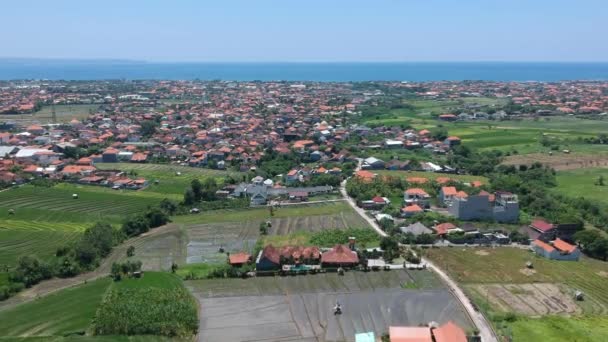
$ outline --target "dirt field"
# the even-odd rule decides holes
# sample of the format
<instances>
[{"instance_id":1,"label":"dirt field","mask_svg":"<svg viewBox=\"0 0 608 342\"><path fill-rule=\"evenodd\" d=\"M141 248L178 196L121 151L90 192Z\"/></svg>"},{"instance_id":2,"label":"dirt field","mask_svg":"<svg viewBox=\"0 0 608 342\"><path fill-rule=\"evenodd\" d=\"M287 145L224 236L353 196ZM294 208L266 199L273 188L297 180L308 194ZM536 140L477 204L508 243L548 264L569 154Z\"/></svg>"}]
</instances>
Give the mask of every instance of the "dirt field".
<instances>
[{"instance_id":1,"label":"dirt field","mask_svg":"<svg viewBox=\"0 0 608 342\"><path fill-rule=\"evenodd\" d=\"M539 162L556 170L572 170L582 168L588 168L592 167L601 168L608 168L608 155L604 154L566 154L559 152L557 152L552 155L545 153L536 153L521 155L513 155L505 158L504 165L528 165Z\"/></svg>"},{"instance_id":2,"label":"dirt field","mask_svg":"<svg viewBox=\"0 0 608 342\"><path fill-rule=\"evenodd\" d=\"M269 277L250 279L207 280L186 282L186 286L196 295L201 306L201 316L199 330L199 341L295 341L304 342L353 341L356 333L374 331L378 337L387 331L390 325L411 325L426 324L433 320L442 323L452 320L466 329L472 326L457 300L447 290L440 288L417 290L405 290L400 288L400 283L412 281L416 278L434 275L427 271L416 271L411 274L405 271L363 273L352 271L341 277L336 274L325 274L291 277ZM343 315L333 316L333 308L337 300L343 306Z\"/></svg>"},{"instance_id":3,"label":"dirt field","mask_svg":"<svg viewBox=\"0 0 608 342\"><path fill-rule=\"evenodd\" d=\"M474 285L470 287L496 309L506 312L514 312L520 314L532 316L537 316L551 314L576 314L581 313L580 309L575 303L571 295L562 291L558 285L545 283L537 283L533 284L508 284Z\"/></svg>"}]
</instances>

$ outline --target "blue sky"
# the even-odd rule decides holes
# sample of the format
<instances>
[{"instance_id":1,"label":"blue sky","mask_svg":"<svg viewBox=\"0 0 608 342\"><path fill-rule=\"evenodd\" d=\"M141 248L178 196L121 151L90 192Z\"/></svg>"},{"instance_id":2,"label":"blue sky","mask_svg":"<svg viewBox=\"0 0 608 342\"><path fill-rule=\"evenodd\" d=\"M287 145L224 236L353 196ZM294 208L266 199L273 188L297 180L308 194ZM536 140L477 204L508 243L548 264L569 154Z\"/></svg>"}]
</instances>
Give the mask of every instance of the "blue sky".
<instances>
[{"instance_id":1,"label":"blue sky","mask_svg":"<svg viewBox=\"0 0 608 342\"><path fill-rule=\"evenodd\" d=\"M608 0L598 0L322 0L181 0L167 1L147 0L95 1L3 0L0 13L0 57L71 58L109 58L157 61L485 61L608 61Z\"/></svg>"}]
</instances>

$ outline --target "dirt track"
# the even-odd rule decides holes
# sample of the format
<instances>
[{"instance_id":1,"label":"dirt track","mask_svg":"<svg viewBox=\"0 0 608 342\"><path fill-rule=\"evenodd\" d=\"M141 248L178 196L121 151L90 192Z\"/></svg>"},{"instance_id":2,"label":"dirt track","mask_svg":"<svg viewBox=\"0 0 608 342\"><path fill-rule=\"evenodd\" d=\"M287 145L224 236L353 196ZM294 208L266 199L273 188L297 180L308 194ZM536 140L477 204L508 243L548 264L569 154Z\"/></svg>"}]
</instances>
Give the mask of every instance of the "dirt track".
<instances>
[{"instance_id":1,"label":"dirt track","mask_svg":"<svg viewBox=\"0 0 608 342\"><path fill-rule=\"evenodd\" d=\"M142 235L128 240L113 249L112 253L107 257L95 271L84 273L72 278L55 278L40 283L15 295L7 300L0 302L0 311L14 306L52 293L56 291L74 286L109 275L112 263L125 258L128 246L132 245L136 247L147 241L159 236L176 231L178 227L172 223L152 230Z\"/></svg>"}]
</instances>

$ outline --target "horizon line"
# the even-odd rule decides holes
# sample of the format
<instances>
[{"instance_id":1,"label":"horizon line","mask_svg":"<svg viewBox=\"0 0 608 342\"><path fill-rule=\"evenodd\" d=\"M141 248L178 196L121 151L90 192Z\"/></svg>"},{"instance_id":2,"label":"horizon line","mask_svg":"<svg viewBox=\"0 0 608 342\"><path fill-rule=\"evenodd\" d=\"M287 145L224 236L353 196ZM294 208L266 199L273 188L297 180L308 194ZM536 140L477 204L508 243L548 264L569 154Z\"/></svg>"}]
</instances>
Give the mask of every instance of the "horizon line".
<instances>
[{"instance_id":1,"label":"horizon line","mask_svg":"<svg viewBox=\"0 0 608 342\"><path fill-rule=\"evenodd\" d=\"M118 62L129 63L152 64L172 64L186 63L233 64L243 63L252 64L270 64L274 63L293 64L342 64L351 63L362 64L366 63L375 64L406 63L508 63L608 63L608 60L490 60L394 60L261 60L165 60L152 60L119 58L89 58L67 57L20 57L0 56L0 62L4 60L21 61L33 60L42 61L63 61L86 62Z\"/></svg>"}]
</instances>

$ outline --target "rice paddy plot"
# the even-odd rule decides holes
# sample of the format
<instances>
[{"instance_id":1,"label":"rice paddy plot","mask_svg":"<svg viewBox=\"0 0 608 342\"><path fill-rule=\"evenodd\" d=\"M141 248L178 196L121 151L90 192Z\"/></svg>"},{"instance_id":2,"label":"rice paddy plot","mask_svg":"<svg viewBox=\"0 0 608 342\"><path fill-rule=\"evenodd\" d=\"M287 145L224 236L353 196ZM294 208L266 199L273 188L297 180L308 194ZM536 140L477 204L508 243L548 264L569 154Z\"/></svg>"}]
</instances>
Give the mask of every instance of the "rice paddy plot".
<instances>
[{"instance_id":1,"label":"rice paddy plot","mask_svg":"<svg viewBox=\"0 0 608 342\"><path fill-rule=\"evenodd\" d=\"M442 323L451 320L468 330L472 325L457 300L444 288L416 290L402 290L401 285L412 280L408 271L403 270L364 272L351 271L340 277L335 273L282 277L260 277L248 279L216 279L187 281L186 286L198 297L201 308L199 341L220 340L240 341L251 340L295 341L352 341L356 333L373 331L379 336L386 332L390 325L416 325L436 321ZM333 315L333 307L338 300L344 311L340 316ZM232 319L226 320L226 315L230 315Z\"/></svg>"},{"instance_id":2,"label":"rice paddy plot","mask_svg":"<svg viewBox=\"0 0 608 342\"><path fill-rule=\"evenodd\" d=\"M173 263L180 265L184 263L186 258L186 250L187 239L183 231L176 225L170 224L163 227L162 231L158 232L158 229L151 231L155 234L148 234L137 237L124 244L126 248L131 245L135 248L134 257L127 258L123 253L121 260L131 259L142 261L142 269L146 271L166 271L170 270Z\"/></svg>"},{"instance_id":3,"label":"rice paddy plot","mask_svg":"<svg viewBox=\"0 0 608 342\"><path fill-rule=\"evenodd\" d=\"M311 204L305 204L294 206L287 206L275 209L271 217L269 207L254 208L233 210L215 210L203 212L195 215L186 215L176 216L172 218L174 222L188 224L198 224L228 222L241 222L254 221L258 224L272 218L282 218L308 216L327 215L332 215L344 213L345 215L356 214L352 208L346 202L329 202L331 203Z\"/></svg>"},{"instance_id":4,"label":"rice paddy plot","mask_svg":"<svg viewBox=\"0 0 608 342\"><path fill-rule=\"evenodd\" d=\"M78 222L83 220L92 221L100 220L116 222L121 220L128 215L140 212L147 207L157 205L161 200L157 198L137 196L127 193L113 193L108 189L98 189L88 186L78 186L63 184L48 188L43 188L26 185L0 193L0 215L8 215L9 209L14 209L15 217L21 220L33 219L37 220L46 219L37 214L50 215L54 212L60 212L64 221L74 220ZM73 198L72 194L77 194L78 198Z\"/></svg>"},{"instance_id":5,"label":"rice paddy plot","mask_svg":"<svg viewBox=\"0 0 608 342\"><path fill-rule=\"evenodd\" d=\"M37 300L26 303L4 311L0 311L0 335L6 337L62 336L73 333L83 332L88 328L107 289L111 282L110 278L104 278L76 287L60 291Z\"/></svg>"},{"instance_id":6,"label":"rice paddy plot","mask_svg":"<svg viewBox=\"0 0 608 342\"><path fill-rule=\"evenodd\" d=\"M243 251L252 252L259 237L259 225L266 220L250 220L244 221L204 224L187 226L186 230L189 241L187 247L187 263L196 263L205 262L212 263L225 262L226 255L218 252L220 248L231 253ZM309 233L330 229L363 228L369 228L367 223L356 213L343 212L338 214L330 215L275 217L269 220L271 224L267 237L272 240L276 236L283 236L295 234L298 244L307 244Z\"/></svg>"},{"instance_id":7,"label":"rice paddy plot","mask_svg":"<svg viewBox=\"0 0 608 342\"><path fill-rule=\"evenodd\" d=\"M68 245L76 240L80 235L79 230L55 230L33 229L24 228L20 229L11 228L11 229L0 227L0 265L5 265L13 267L21 256L35 256L42 260L47 260L55 255L57 248Z\"/></svg>"}]
</instances>

